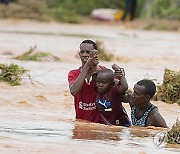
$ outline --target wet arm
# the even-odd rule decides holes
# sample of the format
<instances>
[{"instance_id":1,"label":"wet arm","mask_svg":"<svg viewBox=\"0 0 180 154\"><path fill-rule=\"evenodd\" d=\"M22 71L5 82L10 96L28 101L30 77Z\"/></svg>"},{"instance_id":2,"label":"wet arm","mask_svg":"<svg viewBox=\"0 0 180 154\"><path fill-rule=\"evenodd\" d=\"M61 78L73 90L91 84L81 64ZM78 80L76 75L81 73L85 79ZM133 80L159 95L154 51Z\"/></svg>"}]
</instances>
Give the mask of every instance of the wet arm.
<instances>
[{"instance_id":1,"label":"wet arm","mask_svg":"<svg viewBox=\"0 0 180 154\"><path fill-rule=\"evenodd\" d=\"M117 64L113 64L112 67L115 71L115 78L118 78L120 83L119 89L119 93L121 94L125 94L123 93L128 89L128 85L127 81L125 77L125 73L124 69L119 67Z\"/></svg>"},{"instance_id":2,"label":"wet arm","mask_svg":"<svg viewBox=\"0 0 180 154\"><path fill-rule=\"evenodd\" d=\"M161 127L168 128L168 127L164 118L162 117L157 108L155 109L151 112L147 121L147 124L145 125L150 126Z\"/></svg>"},{"instance_id":3,"label":"wet arm","mask_svg":"<svg viewBox=\"0 0 180 154\"><path fill-rule=\"evenodd\" d=\"M127 81L125 77L126 76L122 76L120 79L119 93L122 94L128 89L128 86Z\"/></svg>"},{"instance_id":4,"label":"wet arm","mask_svg":"<svg viewBox=\"0 0 180 154\"><path fill-rule=\"evenodd\" d=\"M89 70L89 66L88 65L84 65L84 66L81 72L78 77L70 87L70 93L74 96L76 96L78 94L82 87L85 79Z\"/></svg>"},{"instance_id":5,"label":"wet arm","mask_svg":"<svg viewBox=\"0 0 180 154\"><path fill-rule=\"evenodd\" d=\"M120 100L121 98L121 102L125 103L129 103L130 99L129 95L127 94L125 95L121 95Z\"/></svg>"},{"instance_id":6,"label":"wet arm","mask_svg":"<svg viewBox=\"0 0 180 154\"><path fill-rule=\"evenodd\" d=\"M134 106L133 105L131 97L132 97L132 94L124 94L126 95L122 95L120 98L121 102L125 103L129 103L130 107Z\"/></svg>"}]
</instances>

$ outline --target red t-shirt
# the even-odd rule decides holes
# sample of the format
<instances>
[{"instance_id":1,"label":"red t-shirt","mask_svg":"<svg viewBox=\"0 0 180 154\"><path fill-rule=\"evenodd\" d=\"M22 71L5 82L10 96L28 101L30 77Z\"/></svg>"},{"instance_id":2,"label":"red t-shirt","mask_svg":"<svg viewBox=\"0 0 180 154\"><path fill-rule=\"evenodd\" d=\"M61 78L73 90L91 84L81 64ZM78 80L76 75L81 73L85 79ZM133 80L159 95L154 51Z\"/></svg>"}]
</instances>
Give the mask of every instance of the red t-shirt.
<instances>
[{"instance_id":1,"label":"red t-shirt","mask_svg":"<svg viewBox=\"0 0 180 154\"><path fill-rule=\"evenodd\" d=\"M74 102L76 114L76 118L79 119L87 120L92 122L101 123L102 123L101 117L99 112L97 108L96 101L96 97L95 84L92 79L92 82L91 80L90 84L89 84L84 81L84 83L81 90L80 91L74 98ZM69 87L71 85L72 85L79 75L81 71L80 67L79 69L73 70L71 70L68 74Z\"/></svg>"},{"instance_id":2,"label":"red t-shirt","mask_svg":"<svg viewBox=\"0 0 180 154\"><path fill-rule=\"evenodd\" d=\"M97 92L97 97L96 101L98 108L102 115L103 119L104 122L109 125L127 126L130 126L130 122L127 114L125 110L120 101L119 87L120 86L116 85L112 87L111 87L106 94L102 96Z\"/></svg>"}]
</instances>

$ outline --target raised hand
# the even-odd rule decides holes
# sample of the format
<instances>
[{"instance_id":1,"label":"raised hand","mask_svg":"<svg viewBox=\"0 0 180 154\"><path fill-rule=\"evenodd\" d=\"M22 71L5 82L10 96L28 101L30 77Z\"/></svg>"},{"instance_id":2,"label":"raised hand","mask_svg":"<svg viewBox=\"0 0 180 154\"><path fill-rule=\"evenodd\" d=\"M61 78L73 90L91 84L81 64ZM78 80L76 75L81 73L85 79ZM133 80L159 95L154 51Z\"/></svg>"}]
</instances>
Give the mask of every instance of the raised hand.
<instances>
[{"instance_id":1,"label":"raised hand","mask_svg":"<svg viewBox=\"0 0 180 154\"><path fill-rule=\"evenodd\" d=\"M112 67L115 71L115 77L120 79L122 76L125 76L125 73L124 68L119 67L117 64L113 64Z\"/></svg>"},{"instance_id":2,"label":"raised hand","mask_svg":"<svg viewBox=\"0 0 180 154\"><path fill-rule=\"evenodd\" d=\"M91 68L98 65L99 61L98 60L98 51L94 49L90 51L89 57L86 63L88 63L85 65L87 65Z\"/></svg>"}]
</instances>

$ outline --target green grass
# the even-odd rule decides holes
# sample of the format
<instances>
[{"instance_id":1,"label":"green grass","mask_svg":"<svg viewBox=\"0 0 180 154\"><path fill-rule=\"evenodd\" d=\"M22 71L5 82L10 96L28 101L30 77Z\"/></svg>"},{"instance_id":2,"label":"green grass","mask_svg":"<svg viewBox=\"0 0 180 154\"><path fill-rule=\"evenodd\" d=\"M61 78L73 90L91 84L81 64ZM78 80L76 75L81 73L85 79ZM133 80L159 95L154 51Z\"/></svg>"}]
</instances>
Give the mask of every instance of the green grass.
<instances>
[{"instance_id":1,"label":"green grass","mask_svg":"<svg viewBox=\"0 0 180 154\"><path fill-rule=\"evenodd\" d=\"M146 0L143 5L142 8L140 17L146 19L173 19L180 20L180 1L178 0Z\"/></svg>"},{"instance_id":2,"label":"green grass","mask_svg":"<svg viewBox=\"0 0 180 154\"><path fill-rule=\"evenodd\" d=\"M9 64L11 65L5 64L0 64L0 82L6 82L13 86L20 85L22 80L22 76L25 74L29 77L30 77L29 72L30 71L26 69L15 64Z\"/></svg>"},{"instance_id":3,"label":"green grass","mask_svg":"<svg viewBox=\"0 0 180 154\"><path fill-rule=\"evenodd\" d=\"M62 7L57 7L59 8L54 8L47 10L47 14L48 14L53 18L58 21L61 21L69 23L80 23L80 16L75 12L71 10L66 9Z\"/></svg>"}]
</instances>

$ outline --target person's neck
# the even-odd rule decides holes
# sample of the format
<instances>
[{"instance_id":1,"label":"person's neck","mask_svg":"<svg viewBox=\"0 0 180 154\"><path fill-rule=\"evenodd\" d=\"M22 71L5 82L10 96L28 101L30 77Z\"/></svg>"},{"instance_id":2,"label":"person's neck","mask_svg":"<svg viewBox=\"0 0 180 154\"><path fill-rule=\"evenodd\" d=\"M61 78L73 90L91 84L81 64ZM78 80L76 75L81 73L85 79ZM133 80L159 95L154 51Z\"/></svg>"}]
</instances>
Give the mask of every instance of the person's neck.
<instances>
[{"instance_id":1,"label":"person's neck","mask_svg":"<svg viewBox=\"0 0 180 154\"><path fill-rule=\"evenodd\" d=\"M104 99L106 92L104 93L99 93L99 97L102 99Z\"/></svg>"},{"instance_id":2,"label":"person's neck","mask_svg":"<svg viewBox=\"0 0 180 154\"><path fill-rule=\"evenodd\" d=\"M147 110L151 105L150 101L146 102L148 103L141 104L141 105L136 107L138 111L139 111L143 112Z\"/></svg>"},{"instance_id":3,"label":"person's neck","mask_svg":"<svg viewBox=\"0 0 180 154\"><path fill-rule=\"evenodd\" d=\"M108 92L111 88L111 87L105 92L101 93L99 92L100 97L104 97Z\"/></svg>"}]
</instances>

